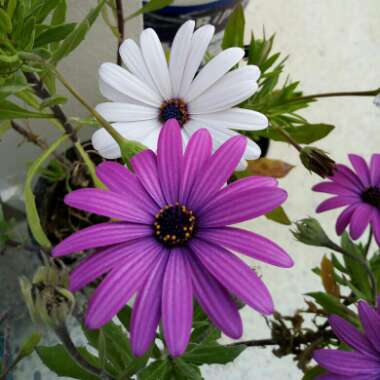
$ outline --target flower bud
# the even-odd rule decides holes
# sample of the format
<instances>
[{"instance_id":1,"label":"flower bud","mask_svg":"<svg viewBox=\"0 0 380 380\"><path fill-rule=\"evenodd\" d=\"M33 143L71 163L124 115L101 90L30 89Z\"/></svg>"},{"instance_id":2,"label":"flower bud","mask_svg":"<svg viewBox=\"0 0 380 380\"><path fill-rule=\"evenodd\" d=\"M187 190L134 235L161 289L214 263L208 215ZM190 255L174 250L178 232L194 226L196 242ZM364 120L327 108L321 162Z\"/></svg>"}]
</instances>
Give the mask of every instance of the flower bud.
<instances>
[{"instance_id":1,"label":"flower bud","mask_svg":"<svg viewBox=\"0 0 380 380\"><path fill-rule=\"evenodd\" d=\"M20 277L20 284L22 293L30 314L33 321L37 323L45 324L51 327L56 327L61 325L72 312L75 304L75 299L71 292L67 290L68 280L68 273L65 268L59 268L54 264L50 264L45 266L40 267L35 274L31 283L26 277Z\"/></svg>"},{"instance_id":2,"label":"flower bud","mask_svg":"<svg viewBox=\"0 0 380 380\"><path fill-rule=\"evenodd\" d=\"M317 174L323 178L333 175L336 163L322 150L314 147L303 147L300 153L300 157L301 161L306 168L311 171Z\"/></svg>"},{"instance_id":3,"label":"flower bud","mask_svg":"<svg viewBox=\"0 0 380 380\"><path fill-rule=\"evenodd\" d=\"M299 221L295 223L296 229L291 231L294 237L299 241L307 245L324 247L329 246L330 240L317 220L313 218L307 218Z\"/></svg>"}]
</instances>

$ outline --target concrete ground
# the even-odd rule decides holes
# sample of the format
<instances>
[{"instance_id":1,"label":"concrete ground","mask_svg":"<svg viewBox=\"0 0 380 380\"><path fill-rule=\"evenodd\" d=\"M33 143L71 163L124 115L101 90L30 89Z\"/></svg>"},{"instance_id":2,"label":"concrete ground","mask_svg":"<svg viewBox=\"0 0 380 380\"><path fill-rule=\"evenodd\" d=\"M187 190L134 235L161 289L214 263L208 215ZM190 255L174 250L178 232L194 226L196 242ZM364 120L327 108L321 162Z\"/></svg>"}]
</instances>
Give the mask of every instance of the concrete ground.
<instances>
[{"instance_id":1,"label":"concrete ground","mask_svg":"<svg viewBox=\"0 0 380 380\"><path fill-rule=\"evenodd\" d=\"M286 65L286 72L295 80L300 80L302 89L306 94L323 92L373 89L380 86L380 11L379 0L316 0L251 0L247 10L247 24L259 35L264 25L267 35L276 33L275 49L290 57ZM347 162L347 153L354 152L369 157L371 153L380 152L380 108L374 107L372 98L341 98L321 100L303 113L309 121L335 124L336 128L332 134L317 145L326 150L338 161ZM296 263L292 270L284 270L261 265L260 270L273 295L277 309L284 313L291 313L303 304L303 293L321 288L318 278L309 270L320 263L323 252L301 245L294 241L287 227L281 226L263 219L246 223L246 227L274 239L290 252ZM63 71L93 105L98 102L96 71L100 63L114 58L113 39L99 20L81 48L62 64ZM278 360L271 355L270 349L248 349L232 364L225 366L205 366L202 370L206 380L261 380L269 377L275 380L300 379L301 375L290 358ZM290 193L285 207L292 221L314 214L315 208L323 197L310 191L311 186L320 180L315 176L308 174L299 164L296 152L285 144L273 143L268 156L283 159L297 166L280 184ZM25 150L13 161L5 160L19 138L10 134L0 145L0 162L7 163L1 165L1 178L16 181L22 174L25 162L32 159L38 152L33 149ZM245 330L243 339L266 338L269 333L261 317L247 308L242 312ZM16 380L31 379L35 370L39 371L35 379L52 380L55 376L37 368L39 360L35 359L14 376ZM95 0L77 1L71 0L71 18L77 20ZM329 232L333 235L336 211L318 217ZM86 115L75 103L69 103L68 110L71 115ZM10 275L3 262L0 268L0 284ZM30 373L30 366L34 367Z\"/></svg>"}]
</instances>

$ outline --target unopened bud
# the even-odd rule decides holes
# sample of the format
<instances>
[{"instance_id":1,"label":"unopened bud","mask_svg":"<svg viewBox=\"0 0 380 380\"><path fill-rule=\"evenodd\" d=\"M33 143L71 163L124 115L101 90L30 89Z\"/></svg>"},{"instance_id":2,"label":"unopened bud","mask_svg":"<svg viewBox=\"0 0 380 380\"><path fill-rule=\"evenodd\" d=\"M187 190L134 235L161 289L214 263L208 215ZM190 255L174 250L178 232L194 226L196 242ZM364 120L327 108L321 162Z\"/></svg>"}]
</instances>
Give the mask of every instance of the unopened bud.
<instances>
[{"instance_id":1,"label":"unopened bud","mask_svg":"<svg viewBox=\"0 0 380 380\"><path fill-rule=\"evenodd\" d=\"M324 247L329 246L330 240L317 220L313 218L307 218L296 222L296 229L291 231L294 237L299 241L307 245Z\"/></svg>"},{"instance_id":2,"label":"unopened bud","mask_svg":"<svg viewBox=\"0 0 380 380\"><path fill-rule=\"evenodd\" d=\"M71 292L67 290L68 280L68 272L63 268L59 268L54 264L50 264L45 266L40 267L35 274L31 283L26 277L20 277L20 284L22 293L30 314L34 322L47 325L51 327L60 326L72 312L75 304L75 299Z\"/></svg>"},{"instance_id":3,"label":"unopened bud","mask_svg":"<svg viewBox=\"0 0 380 380\"><path fill-rule=\"evenodd\" d=\"M323 178L333 175L336 163L327 154L327 153L320 149L313 147L303 147L300 153L300 157L301 161L305 167L312 172L317 174Z\"/></svg>"}]
</instances>

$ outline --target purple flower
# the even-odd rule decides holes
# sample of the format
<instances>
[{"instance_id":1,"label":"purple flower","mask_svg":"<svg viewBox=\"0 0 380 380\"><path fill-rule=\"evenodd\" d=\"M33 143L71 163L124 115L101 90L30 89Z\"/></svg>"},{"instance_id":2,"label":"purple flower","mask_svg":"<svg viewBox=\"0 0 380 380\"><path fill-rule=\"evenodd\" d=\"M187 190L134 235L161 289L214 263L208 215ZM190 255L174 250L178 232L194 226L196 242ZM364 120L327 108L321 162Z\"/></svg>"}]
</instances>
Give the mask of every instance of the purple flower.
<instances>
[{"instance_id":1,"label":"purple flower","mask_svg":"<svg viewBox=\"0 0 380 380\"><path fill-rule=\"evenodd\" d=\"M360 320L364 331L362 332L345 320L335 315L330 317L329 320L331 326L338 339L351 347L354 351L347 351L328 349L317 350L314 354L314 359L318 362L320 366L326 369L328 373L318 377L317 380L376 380L380 379L380 312L372 307L366 302L360 300L358 309Z\"/></svg>"},{"instance_id":2,"label":"purple flower","mask_svg":"<svg viewBox=\"0 0 380 380\"><path fill-rule=\"evenodd\" d=\"M346 207L337 219L336 228L337 234L341 235L348 225L350 225L350 237L355 240L361 236L369 224L371 224L377 243L380 245L380 154L373 154L369 166L361 156L350 154L349 158L354 169L354 172L348 167L338 163L333 176L329 177L329 181L317 184L313 189L315 191L334 194L334 196L322 202L317 208L317 212L322 212L341 207Z\"/></svg>"},{"instance_id":3,"label":"purple flower","mask_svg":"<svg viewBox=\"0 0 380 380\"><path fill-rule=\"evenodd\" d=\"M154 340L157 327L161 318L168 349L173 356L181 355L187 347L192 326L193 296L208 315L211 321L229 337L238 338L242 333L242 323L236 306L230 296L232 292L246 304L264 314L273 313L273 304L269 292L257 274L240 259L229 251L232 250L273 265L284 267L292 267L292 260L279 246L267 239L252 232L229 226L264 214L283 204L287 196L285 191L277 187L277 181L269 177L250 177L224 186L238 164L246 148L246 138L241 136L232 137L213 154L211 137L206 129L199 130L191 137L183 155L181 131L177 121L172 119L163 127L159 137L157 155L149 149L132 158L133 173L123 166L113 162L102 163L97 168L97 174L109 191L93 188L73 191L64 198L66 205L111 218L112 221L89 227L75 233L60 243L52 252L55 257L97 247L98 251L87 258L70 274L70 291L77 291L104 274L106 275L89 302L85 325L95 330L112 319L136 292L137 294L131 321L131 340L133 352L141 356Z\"/></svg>"}]
</instances>

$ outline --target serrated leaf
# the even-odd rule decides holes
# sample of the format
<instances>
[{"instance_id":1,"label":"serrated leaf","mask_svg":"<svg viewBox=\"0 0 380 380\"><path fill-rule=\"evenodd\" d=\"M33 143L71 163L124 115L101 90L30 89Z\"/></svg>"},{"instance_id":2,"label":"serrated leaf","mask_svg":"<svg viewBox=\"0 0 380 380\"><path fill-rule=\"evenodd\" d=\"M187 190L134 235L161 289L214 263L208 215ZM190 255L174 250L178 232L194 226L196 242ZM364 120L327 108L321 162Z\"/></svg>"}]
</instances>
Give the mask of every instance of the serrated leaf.
<instances>
[{"instance_id":1,"label":"serrated leaf","mask_svg":"<svg viewBox=\"0 0 380 380\"><path fill-rule=\"evenodd\" d=\"M3 99L0 102L0 120L23 119L35 118L40 119L52 118L55 117L51 114L36 112L30 111L19 106L7 100Z\"/></svg>"},{"instance_id":2,"label":"serrated leaf","mask_svg":"<svg viewBox=\"0 0 380 380\"><path fill-rule=\"evenodd\" d=\"M89 373L76 363L71 358L67 353L63 345L57 345L55 346L39 346L36 350L43 363L52 371L60 377L68 377L83 380L99 380L98 377ZM78 350L92 365L99 367L98 359L87 351L84 347L79 347Z\"/></svg>"},{"instance_id":3,"label":"serrated leaf","mask_svg":"<svg viewBox=\"0 0 380 380\"><path fill-rule=\"evenodd\" d=\"M7 13L6 11L1 8L0 9L0 31L2 31L6 33L11 33L12 31L12 23L11 19Z\"/></svg>"},{"instance_id":4,"label":"serrated leaf","mask_svg":"<svg viewBox=\"0 0 380 380\"><path fill-rule=\"evenodd\" d=\"M174 0L150 0L150 1L146 3L137 11L128 16L125 20L126 21L127 21L135 17L145 13L152 12L156 11L172 4Z\"/></svg>"},{"instance_id":5,"label":"serrated leaf","mask_svg":"<svg viewBox=\"0 0 380 380\"><path fill-rule=\"evenodd\" d=\"M233 346L228 347L217 344L204 344L200 345L193 345L194 347L190 346L190 350L185 353L182 357L182 359L188 362L196 365L209 364L226 364L235 360L247 347L243 345Z\"/></svg>"},{"instance_id":6,"label":"serrated leaf","mask_svg":"<svg viewBox=\"0 0 380 380\"><path fill-rule=\"evenodd\" d=\"M282 207L279 207L264 215L268 218L267 219L271 220L280 224L287 225L291 225L292 223L285 211Z\"/></svg>"},{"instance_id":7,"label":"serrated leaf","mask_svg":"<svg viewBox=\"0 0 380 380\"><path fill-rule=\"evenodd\" d=\"M328 256L324 256L321 262L321 271L320 273L323 285L327 293L337 298L341 297L340 296L340 292L339 287L334 278L334 269L332 262L326 257Z\"/></svg>"},{"instance_id":8,"label":"serrated leaf","mask_svg":"<svg viewBox=\"0 0 380 380\"><path fill-rule=\"evenodd\" d=\"M65 38L72 32L76 25L75 23L70 23L66 24L58 25L50 27L45 30L40 34L38 36L35 41L34 46L37 47L43 46L53 42L57 42L62 40Z\"/></svg>"},{"instance_id":9,"label":"serrated leaf","mask_svg":"<svg viewBox=\"0 0 380 380\"><path fill-rule=\"evenodd\" d=\"M229 17L226 26L222 43L222 48L225 49L232 47L244 47L244 36L245 22L244 11L243 7L241 3L239 3Z\"/></svg>"},{"instance_id":10,"label":"serrated leaf","mask_svg":"<svg viewBox=\"0 0 380 380\"><path fill-rule=\"evenodd\" d=\"M68 137L67 135L63 135L50 145L48 149L41 154L32 164L28 169L25 181L24 188L24 200L28 225L31 231L34 238L41 247L50 248L51 244L44 231L41 224L38 212L35 201L33 190L33 181L35 176L39 173L41 169L43 164L47 161L50 156Z\"/></svg>"},{"instance_id":11,"label":"serrated leaf","mask_svg":"<svg viewBox=\"0 0 380 380\"><path fill-rule=\"evenodd\" d=\"M148 366L138 373L138 379L141 380L170 380L171 378L172 367L170 362L166 360L157 360Z\"/></svg>"},{"instance_id":12,"label":"serrated leaf","mask_svg":"<svg viewBox=\"0 0 380 380\"><path fill-rule=\"evenodd\" d=\"M286 176L295 166L284 161L276 159L264 158L258 158L260 159L248 161L248 166L246 170L252 175L261 176L270 176L276 178L282 178Z\"/></svg>"}]
</instances>

